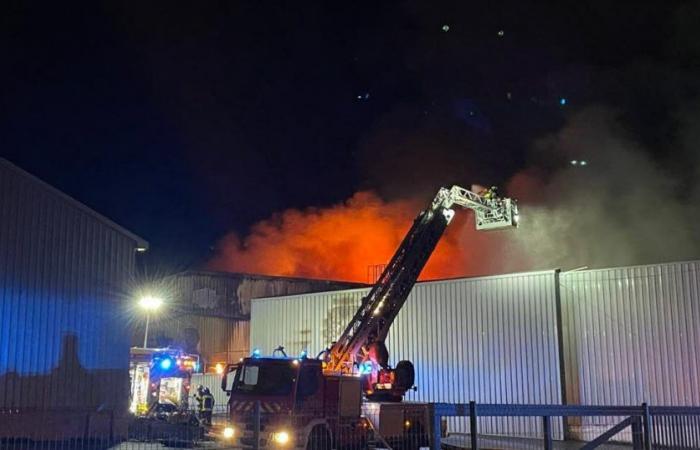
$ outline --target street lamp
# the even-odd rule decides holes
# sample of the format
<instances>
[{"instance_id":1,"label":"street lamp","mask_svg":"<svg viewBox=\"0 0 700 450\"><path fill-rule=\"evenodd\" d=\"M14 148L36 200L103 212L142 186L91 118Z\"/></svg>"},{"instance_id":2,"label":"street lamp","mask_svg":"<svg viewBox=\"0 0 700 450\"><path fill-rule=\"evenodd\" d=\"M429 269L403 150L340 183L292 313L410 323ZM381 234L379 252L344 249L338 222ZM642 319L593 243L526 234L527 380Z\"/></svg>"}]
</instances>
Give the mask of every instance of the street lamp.
<instances>
[{"instance_id":1,"label":"street lamp","mask_svg":"<svg viewBox=\"0 0 700 450\"><path fill-rule=\"evenodd\" d=\"M139 306L146 311L146 322L143 348L147 348L148 332L149 325L150 319L150 314L155 311L161 306L163 302L161 298L149 295L142 297L139 301Z\"/></svg>"}]
</instances>

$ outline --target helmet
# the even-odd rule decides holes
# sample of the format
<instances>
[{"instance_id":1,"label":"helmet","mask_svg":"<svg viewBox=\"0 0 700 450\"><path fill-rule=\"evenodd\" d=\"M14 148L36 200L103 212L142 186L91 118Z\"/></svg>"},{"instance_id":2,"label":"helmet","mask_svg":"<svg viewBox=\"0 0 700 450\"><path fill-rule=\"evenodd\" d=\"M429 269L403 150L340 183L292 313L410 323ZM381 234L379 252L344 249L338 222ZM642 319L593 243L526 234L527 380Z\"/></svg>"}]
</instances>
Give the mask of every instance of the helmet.
<instances>
[{"instance_id":1,"label":"helmet","mask_svg":"<svg viewBox=\"0 0 700 450\"><path fill-rule=\"evenodd\" d=\"M206 388L202 385L198 385L197 390L197 392L201 394L204 393Z\"/></svg>"}]
</instances>

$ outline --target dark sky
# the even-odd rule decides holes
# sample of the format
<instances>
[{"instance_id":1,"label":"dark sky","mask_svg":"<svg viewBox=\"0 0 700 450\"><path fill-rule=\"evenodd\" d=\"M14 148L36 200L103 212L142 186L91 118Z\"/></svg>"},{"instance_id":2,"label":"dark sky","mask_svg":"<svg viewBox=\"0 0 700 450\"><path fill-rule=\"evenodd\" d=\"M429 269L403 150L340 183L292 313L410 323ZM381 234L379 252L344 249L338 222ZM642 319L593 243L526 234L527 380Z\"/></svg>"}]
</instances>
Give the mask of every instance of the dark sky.
<instances>
[{"instance_id":1,"label":"dark sky","mask_svg":"<svg viewBox=\"0 0 700 450\"><path fill-rule=\"evenodd\" d=\"M691 34L693 10L682 2L621 2L607 0L584 2L278 2L85 2L3 2L0 13L0 87L0 154L152 242L149 263L168 269L187 269L208 260L213 245L229 230L244 234L250 225L281 209L328 205L346 199L359 189L375 189L388 198L400 196L406 186L430 189L455 181L501 183L527 164L527 150L536 138L561 127L570 111L595 102L626 105L627 121L650 144L663 143L665 102L681 83L668 82L669 70L681 79L697 66L697 39ZM413 146L435 148L434 159Z\"/></svg>"}]
</instances>

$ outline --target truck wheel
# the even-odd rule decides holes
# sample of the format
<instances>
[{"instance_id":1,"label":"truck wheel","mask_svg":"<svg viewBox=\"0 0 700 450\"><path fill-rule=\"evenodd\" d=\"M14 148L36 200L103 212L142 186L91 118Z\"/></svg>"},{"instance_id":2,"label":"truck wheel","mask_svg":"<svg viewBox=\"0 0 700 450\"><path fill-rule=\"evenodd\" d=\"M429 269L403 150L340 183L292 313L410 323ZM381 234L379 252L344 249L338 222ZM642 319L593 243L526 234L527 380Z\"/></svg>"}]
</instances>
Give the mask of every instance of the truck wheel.
<instances>
[{"instance_id":1,"label":"truck wheel","mask_svg":"<svg viewBox=\"0 0 700 450\"><path fill-rule=\"evenodd\" d=\"M312 431L307 441L306 450L332 450L332 441L330 435L326 429L322 427L315 427Z\"/></svg>"},{"instance_id":2,"label":"truck wheel","mask_svg":"<svg viewBox=\"0 0 700 450\"><path fill-rule=\"evenodd\" d=\"M398 386L407 390L411 388L414 384L415 378L415 371L412 362L405 360L401 360L396 366L394 370L396 375L396 383Z\"/></svg>"}]
</instances>

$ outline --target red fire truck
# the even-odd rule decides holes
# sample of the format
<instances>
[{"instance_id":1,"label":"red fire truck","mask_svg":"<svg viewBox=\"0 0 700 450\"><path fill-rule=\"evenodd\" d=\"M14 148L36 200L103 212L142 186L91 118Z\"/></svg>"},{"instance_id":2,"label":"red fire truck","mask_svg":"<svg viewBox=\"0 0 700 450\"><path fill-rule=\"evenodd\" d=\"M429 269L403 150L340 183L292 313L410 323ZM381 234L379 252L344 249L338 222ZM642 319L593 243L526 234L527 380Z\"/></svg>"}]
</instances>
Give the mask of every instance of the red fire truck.
<instances>
[{"instance_id":1,"label":"red fire truck","mask_svg":"<svg viewBox=\"0 0 700 450\"><path fill-rule=\"evenodd\" d=\"M420 273L454 215L454 205L474 210L477 230L492 230L516 227L518 222L517 204L510 199L497 197L494 188L476 193L458 186L440 189L428 208L421 212L377 282L370 291L338 340L316 358L309 358L305 355L295 358L287 357L282 347L276 350L281 356L263 357L256 351L236 365L229 366L222 381L222 387L229 395L230 424L223 433L242 448L362 449L370 445L395 448L416 448L428 445L431 425L426 404L400 401L409 389L414 389L414 369L411 361L401 361L391 368L385 342L390 326L406 300Z\"/></svg>"},{"instance_id":2,"label":"red fire truck","mask_svg":"<svg viewBox=\"0 0 700 450\"><path fill-rule=\"evenodd\" d=\"M161 406L174 411L187 411L191 374L199 369L199 355L188 354L177 348L141 348L135 347L130 350L130 366L131 392L130 411L137 416L145 416L154 412Z\"/></svg>"}]
</instances>

